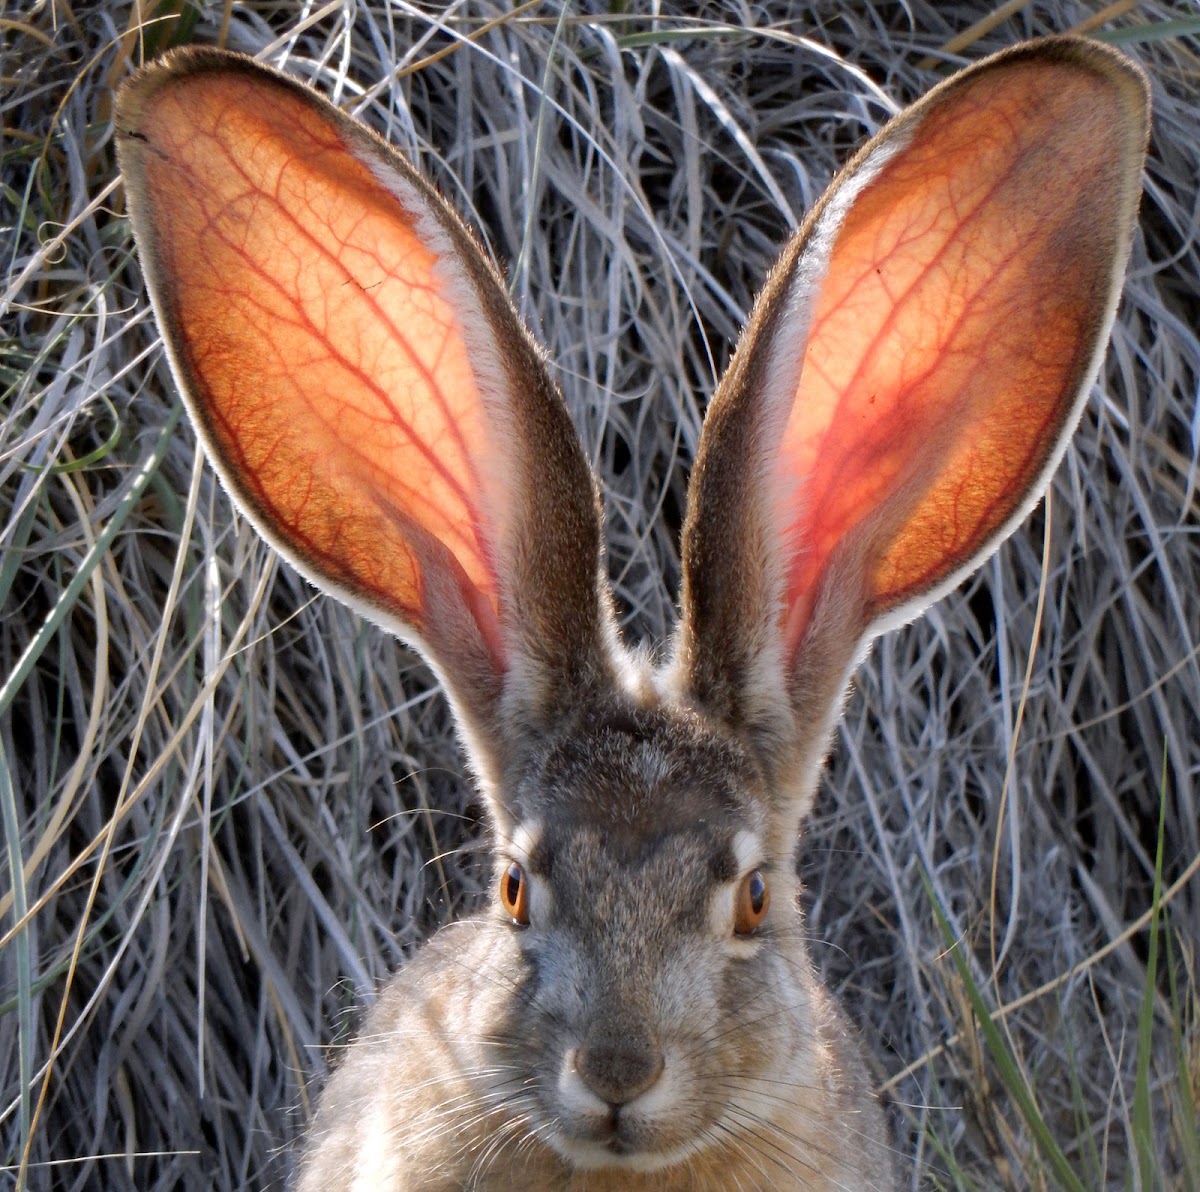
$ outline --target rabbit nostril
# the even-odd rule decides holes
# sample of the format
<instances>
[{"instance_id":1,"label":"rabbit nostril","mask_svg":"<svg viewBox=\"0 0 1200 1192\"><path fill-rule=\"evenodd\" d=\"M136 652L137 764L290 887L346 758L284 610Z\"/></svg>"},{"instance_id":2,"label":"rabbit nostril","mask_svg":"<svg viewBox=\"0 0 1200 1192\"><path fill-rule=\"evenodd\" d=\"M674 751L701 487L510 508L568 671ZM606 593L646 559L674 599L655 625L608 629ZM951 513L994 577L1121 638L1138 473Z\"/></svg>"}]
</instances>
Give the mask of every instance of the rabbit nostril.
<instances>
[{"instance_id":1,"label":"rabbit nostril","mask_svg":"<svg viewBox=\"0 0 1200 1192\"><path fill-rule=\"evenodd\" d=\"M664 1058L660 1049L648 1040L602 1038L584 1045L577 1050L574 1059L576 1073L588 1088L615 1110L649 1089L659 1080L664 1069Z\"/></svg>"}]
</instances>

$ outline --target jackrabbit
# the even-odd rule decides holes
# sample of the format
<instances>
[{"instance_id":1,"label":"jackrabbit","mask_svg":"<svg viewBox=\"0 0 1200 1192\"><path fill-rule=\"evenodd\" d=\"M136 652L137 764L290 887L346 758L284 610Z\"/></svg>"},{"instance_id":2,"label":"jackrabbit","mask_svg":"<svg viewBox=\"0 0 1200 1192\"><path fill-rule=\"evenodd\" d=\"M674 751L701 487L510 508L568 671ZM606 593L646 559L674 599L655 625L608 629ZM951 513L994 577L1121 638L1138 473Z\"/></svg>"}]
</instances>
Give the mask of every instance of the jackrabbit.
<instances>
[{"instance_id":1,"label":"jackrabbit","mask_svg":"<svg viewBox=\"0 0 1200 1192\"><path fill-rule=\"evenodd\" d=\"M681 619L666 664L657 670L621 645L603 572L599 490L545 361L463 223L400 154L308 88L235 54L193 49L169 54L123 87L115 123L139 254L176 380L220 477L260 533L311 581L417 646L443 681L495 837L495 905L439 933L394 978L329 1082L298 1171L300 1189L885 1189L894 1181L886 1128L854 1037L813 972L796 895L795 848L849 677L874 635L910 619L976 568L1029 511L1061 456L1102 357L1130 245L1147 134L1147 89L1140 72L1115 52L1078 39L1021 45L957 74L894 120L851 160L782 252L706 416L683 526Z\"/></svg>"}]
</instances>

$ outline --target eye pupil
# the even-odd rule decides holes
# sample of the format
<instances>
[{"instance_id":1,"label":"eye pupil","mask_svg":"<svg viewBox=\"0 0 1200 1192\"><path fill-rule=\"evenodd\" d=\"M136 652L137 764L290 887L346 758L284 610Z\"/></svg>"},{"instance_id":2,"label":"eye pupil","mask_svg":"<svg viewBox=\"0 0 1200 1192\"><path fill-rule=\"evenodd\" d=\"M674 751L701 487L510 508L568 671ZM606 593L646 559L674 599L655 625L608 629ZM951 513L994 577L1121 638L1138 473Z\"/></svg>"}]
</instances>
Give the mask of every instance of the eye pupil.
<instances>
[{"instance_id":1,"label":"eye pupil","mask_svg":"<svg viewBox=\"0 0 1200 1192\"><path fill-rule=\"evenodd\" d=\"M751 876L748 885L748 890L751 910L756 914L761 914L766 896L766 885L760 873L756 871Z\"/></svg>"},{"instance_id":2,"label":"eye pupil","mask_svg":"<svg viewBox=\"0 0 1200 1192\"><path fill-rule=\"evenodd\" d=\"M763 923L769 906L769 889L763 873L759 870L755 870L745 876L740 884L736 898L734 930L737 935L750 935Z\"/></svg>"},{"instance_id":3,"label":"eye pupil","mask_svg":"<svg viewBox=\"0 0 1200 1192\"><path fill-rule=\"evenodd\" d=\"M527 884L523 869L520 864L513 862L502 873L500 881L500 900L504 910L516 923L523 926L529 923Z\"/></svg>"}]
</instances>

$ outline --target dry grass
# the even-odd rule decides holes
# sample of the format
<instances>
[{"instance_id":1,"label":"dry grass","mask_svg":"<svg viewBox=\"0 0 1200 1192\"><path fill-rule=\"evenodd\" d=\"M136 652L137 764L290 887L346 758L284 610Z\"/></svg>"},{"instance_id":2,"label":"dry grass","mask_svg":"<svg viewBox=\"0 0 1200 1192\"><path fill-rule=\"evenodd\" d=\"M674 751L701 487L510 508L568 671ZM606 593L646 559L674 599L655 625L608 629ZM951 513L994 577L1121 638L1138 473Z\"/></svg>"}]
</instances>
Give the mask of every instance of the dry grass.
<instances>
[{"instance_id":1,"label":"dry grass","mask_svg":"<svg viewBox=\"0 0 1200 1192\"><path fill-rule=\"evenodd\" d=\"M551 0L486 31L501 5L414 6L373 0L314 8L268 2L170 14L118 3L41 6L2 27L4 271L0 374L0 1121L6 1185L24 1163L29 1188L258 1188L281 1179L335 1039L381 979L423 935L479 895L480 811L465 785L445 706L414 656L311 590L258 543L198 459L152 325L114 177L110 90L146 52L175 40L224 41L311 80L417 157L507 265L515 300L545 341L607 493L612 569L631 633L662 638L672 620L680 504L704 404L769 260L851 147L944 71L921 61L984 11L970 4L668 4L663 19L561 11ZM916 625L881 642L859 676L801 857L821 963L887 1072L909 1186L1051 1187L978 1039L921 880L925 871L986 995L1001 1008L1050 983L1003 1018L1046 1120L1090 1187L1134 1188L1133 1101L1161 794L1171 950L1159 967L1150 1037L1153 1146L1162 1186L1186 1187L1186 1085L1200 1095L1195 941L1200 940L1200 616L1198 218L1200 60L1191 36L1131 42L1153 77L1157 118L1141 228L1109 360L1046 506L977 577ZM962 52L967 59L1029 35L1068 28L1095 10L1061 3L1049 23L1024 9ZM1104 27L1121 31L1180 15L1146 3Z\"/></svg>"}]
</instances>

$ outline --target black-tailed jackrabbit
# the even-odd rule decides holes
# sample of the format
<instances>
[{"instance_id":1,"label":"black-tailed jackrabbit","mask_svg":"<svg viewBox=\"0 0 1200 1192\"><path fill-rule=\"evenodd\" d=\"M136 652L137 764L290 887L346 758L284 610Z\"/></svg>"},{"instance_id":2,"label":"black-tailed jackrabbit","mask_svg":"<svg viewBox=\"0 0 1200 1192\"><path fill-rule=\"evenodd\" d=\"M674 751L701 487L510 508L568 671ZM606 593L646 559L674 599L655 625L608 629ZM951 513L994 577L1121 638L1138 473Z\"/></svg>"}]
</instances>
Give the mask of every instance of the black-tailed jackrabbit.
<instances>
[{"instance_id":1,"label":"black-tailed jackrabbit","mask_svg":"<svg viewBox=\"0 0 1200 1192\"><path fill-rule=\"evenodd\" d=\"M873 636L912 617L975 568L1032 507L1063 451L1102 355L1131 241L1148 123L1145 80L1123 57L1096 45L1065 38L1020 46L951 78L884 128L835 180L774 267L705 420L683 533L681 621L666 665L655 671L620 644L603 569L598 489L545 361L461 221L406 161L371 132L305 87L238 56L189 49L148 67L120 92L119 150L140 256L176 379L220 476L257 529L306 576L419 648L443 680L494 829L495 905L441 933L395 977L330 1081L300 1168L300 1188L886 1189L893 1178L885 1127L854 1039L812 971L798 905L793 855L848 678Z\"/></svg>"}]
</instances>

